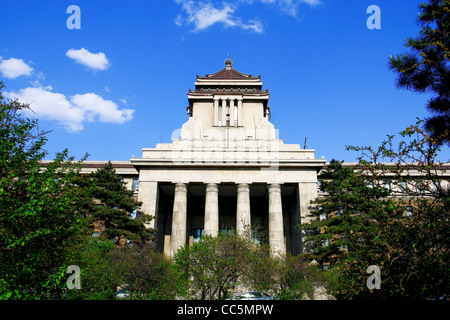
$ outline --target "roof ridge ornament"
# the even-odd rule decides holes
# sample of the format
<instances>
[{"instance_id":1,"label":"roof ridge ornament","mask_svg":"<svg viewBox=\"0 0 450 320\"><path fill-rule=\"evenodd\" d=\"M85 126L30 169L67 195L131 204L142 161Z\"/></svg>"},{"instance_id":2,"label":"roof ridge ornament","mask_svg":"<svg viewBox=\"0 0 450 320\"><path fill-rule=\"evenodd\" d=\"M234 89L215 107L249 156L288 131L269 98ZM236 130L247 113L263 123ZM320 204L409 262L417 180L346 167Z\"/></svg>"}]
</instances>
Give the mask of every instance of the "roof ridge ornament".
<instances>
[{"instance_id":1,"label":"roof ridge ornament","mask_svg":"<svg viewBox=\"0 0 450 320\"><path fill-rule=\"evenodd\" d=\"M225 68L226 70L230 70L232 67L232 61L228 56L227 58L224 63L225 63Z\"/></svg>"}]
</instances>

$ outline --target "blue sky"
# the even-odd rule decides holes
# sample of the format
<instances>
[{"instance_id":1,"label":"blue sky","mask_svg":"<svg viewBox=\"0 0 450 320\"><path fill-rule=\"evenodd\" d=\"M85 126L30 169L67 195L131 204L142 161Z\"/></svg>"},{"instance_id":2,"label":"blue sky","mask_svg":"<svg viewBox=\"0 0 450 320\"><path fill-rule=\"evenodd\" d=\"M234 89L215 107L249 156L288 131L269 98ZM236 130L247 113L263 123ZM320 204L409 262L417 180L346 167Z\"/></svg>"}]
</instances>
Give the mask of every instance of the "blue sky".
<instances>
[{"instance_id":1,"label":"blue sky","mask_svg":"<svg viewBox=\"0 0 450 320\"><path fill-rule=\"evenodd\" d=\"M46 147L49 152L48 159L65 148L78 159L88 152L91 160L129 160L132 156L141 157L141 148L155 147L158 142L170 142L172 133L186 121L187 90L194 88L195 76L213 73L221 69L228 53L237 71L262 76L263 86L270 94L271 120L286 143L297 143L303 147L306 136L308 148L316 149L316 158L356 161L358 154L344 150L346 145L367 145L378 146L387 134L394 134L428 115L424 107L428 97L396 89L394 83L396 75L387 68L388 56L408 52L404 47L405 38L417 36L419 29L416 23L419 0L228 0L220 1L166 0L54 1L0 0L0 79L5 82L6 97L16 97L30 103L40 120L40 129L51 130ZM379 6L381 29L368 29L366 22L371 15L366 12L370 5ZM80 7L80 29L68 29L67 22L74 12L66 10L71 4ZM445 147L441 160L448 161L450 153Z\"/></svg>"}]
</instances>

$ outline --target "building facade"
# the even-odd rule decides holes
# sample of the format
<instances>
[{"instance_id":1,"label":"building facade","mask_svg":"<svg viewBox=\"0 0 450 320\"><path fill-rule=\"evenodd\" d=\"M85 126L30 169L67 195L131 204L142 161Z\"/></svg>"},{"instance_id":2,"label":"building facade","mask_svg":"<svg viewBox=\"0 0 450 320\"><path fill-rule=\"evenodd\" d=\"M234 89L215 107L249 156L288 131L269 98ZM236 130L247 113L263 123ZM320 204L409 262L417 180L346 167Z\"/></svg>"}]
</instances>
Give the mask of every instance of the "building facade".
<instances>
[{"instance_id":1,"label":"building facade","mask_svg":"<svg viewBox=\"0 0 450 320\"><path fill-rule=\"evenodd\" d=\"M263 90L261 78L239 72L233 68L231 59L226 59L224 68L215 73L196 77L195 90L189 90L187 96L188 101L187 114L188 118L171 143L160 143L154 148L142 148L142 158L131 158L131 164L137 172L139 181L138 200L143 202L141 211L154 217L151 227L158 229L158 248L171 257L182 246L196 241L203 235L213 235L233 229L240 233L256 226L264 236L261 240L255 233L255 241L268 241L274 254L297 254L302 252L302 235L297 226L306 219L313 199L317 197L317 172L326 164L324 159L315 159L313 150L301 149L299 144L286 144L278 138L278 132L270 122L269 90Z\"/></svg>"}]
</instances>

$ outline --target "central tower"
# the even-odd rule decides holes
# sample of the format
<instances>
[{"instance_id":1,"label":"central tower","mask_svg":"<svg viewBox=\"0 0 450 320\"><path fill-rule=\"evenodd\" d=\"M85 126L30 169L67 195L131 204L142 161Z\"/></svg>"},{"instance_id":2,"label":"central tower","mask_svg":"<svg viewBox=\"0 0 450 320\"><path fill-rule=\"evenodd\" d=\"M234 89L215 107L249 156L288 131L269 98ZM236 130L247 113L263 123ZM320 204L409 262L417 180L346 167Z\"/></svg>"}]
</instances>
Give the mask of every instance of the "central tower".
<instances>
[{"instance_id":1,"label":"central tower","mask_svg":"<svg viewBox=\"0 0 450 320\"><path fill-rule=\"evenodd\" d=\"M269 95L268 90L262 90L261 76L254 77L248 74L241 73L233 68L231 59L227 58L225 62L225 67L216 73L196 77L195 90L189 90L187 95L189 104L187 108L188 121L182 126L181 139L215 141L215 147L224 148L234 148L245 147L245 140L257 141L274 140L276 132L273 125L269 122L269 109L268 105Z\"/></svg>"}]
</instances>

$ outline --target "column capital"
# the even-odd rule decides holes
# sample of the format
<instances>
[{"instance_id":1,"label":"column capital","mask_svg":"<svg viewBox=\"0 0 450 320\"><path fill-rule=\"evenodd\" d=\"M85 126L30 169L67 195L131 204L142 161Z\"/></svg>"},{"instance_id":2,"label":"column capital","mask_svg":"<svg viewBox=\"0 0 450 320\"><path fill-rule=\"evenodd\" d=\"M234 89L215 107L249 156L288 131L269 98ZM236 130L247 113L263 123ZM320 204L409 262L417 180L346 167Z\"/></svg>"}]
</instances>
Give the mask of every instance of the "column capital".
<instances>
[{"instance_id":1,"label":"column capital","mask_svg":"<svg viewBox=\"0 0 450 320\"><path fill-rule=\"evenodd\" d=\"M273 184L269 184L268 187L269 192L281 192L281 185L277 183L271 183Z\"/></svg>"},{"instance_id":2,"label":"column capital","mask_svg":"<svg viewBox=\"0 0 450 320\"><path fill-rule=\"evenodd\" d=\"M175 183L175 191L186 191L187 193L187 183Z\"/></svg>"},{"instance_id":3,"label":"column capital","mask_svg":"<svg viewBox=\"0 0 450 320\"><path fill-rule=\"evenodd\" d=\"M218 184L216 183L207 183L206 186L206 192L218 192Z\"/></svg>"},{"instance_id":4,"label":"column capital","mask_svg":"<svg viewBox=\"0 0 450 320\"><path fill-rule=\"evenodd\" d=\"M240 192L248 192L250 191L250 187L249 184L245 183L241 183L237 184L237 190L238 194Z\"/></svg>"}]
</instances>

